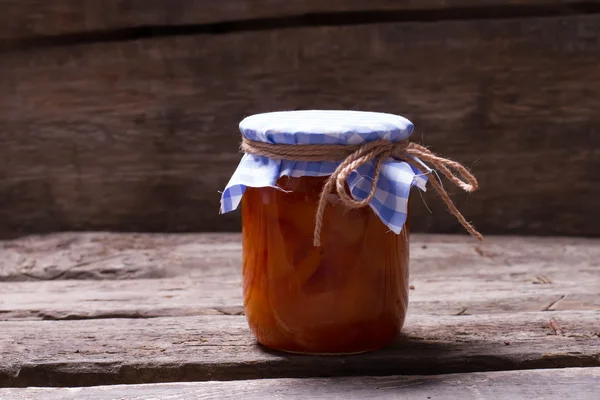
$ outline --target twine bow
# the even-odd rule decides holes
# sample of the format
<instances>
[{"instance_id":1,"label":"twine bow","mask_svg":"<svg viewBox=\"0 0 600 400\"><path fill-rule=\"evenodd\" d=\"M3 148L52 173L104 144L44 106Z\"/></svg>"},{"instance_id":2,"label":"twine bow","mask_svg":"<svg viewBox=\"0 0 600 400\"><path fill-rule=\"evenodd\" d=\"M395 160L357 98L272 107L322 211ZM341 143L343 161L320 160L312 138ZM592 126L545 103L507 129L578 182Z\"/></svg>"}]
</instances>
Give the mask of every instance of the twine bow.
<instances>
[{"instance_id":1,"label":"twine bow","mask_svg":"<svg viewBox=\"0 0 600 400\"><path fill-rule=\"evenodd\" d=\"M320 246L323 217L327 203L327 197L334 189L344 204L350 208L360 208L369 204L375 195L381 170L381 162L390 157L405 161L426 175L432 172L416 161L415 156L426 163L431 164L448 179L466 192L472 192L478 189L478 183L475 177L460 163L447 159L435 154L425 147L408 141L392 142L385 140L372 141L361 145L296 145L274 144L253 141L243 137L241 150L246 153L281 160L310 161L340 161L340 164L325 183L319 199L316 215L313 242L314 246ZM356 200L346 192L346 180L351 173L359 167L374 160L376 161L372 186L369 194L364 200ZM467 221L454 204L440 182L435 179L428 179L439 194L451 213L455 216L461 225L476 239L482 240L483 236Z\"/></svg>"}]
</instances>

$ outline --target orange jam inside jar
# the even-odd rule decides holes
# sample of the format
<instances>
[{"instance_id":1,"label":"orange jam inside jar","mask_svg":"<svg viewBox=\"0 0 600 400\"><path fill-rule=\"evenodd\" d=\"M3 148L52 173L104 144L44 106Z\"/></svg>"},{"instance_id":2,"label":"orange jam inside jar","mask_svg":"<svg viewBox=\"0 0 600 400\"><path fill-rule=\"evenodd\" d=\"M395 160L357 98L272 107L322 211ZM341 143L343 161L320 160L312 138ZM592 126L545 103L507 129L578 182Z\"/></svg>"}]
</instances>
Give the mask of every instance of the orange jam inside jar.
<instances>
[{"instance_id":1,"label":"orange jam inside jar","mask_svg":"<svg viewBox=\"0 0 600 400\"><path fill-rule=\"evenodd\" d=\"M425 147L409 141L414 125L402 116L382 113L336 110L300 110L275 112L251 115L240 122L243 157L222 194L220 212L226 213L242 207L244 307L249 326L259 342L269 348L290 352L316 354L352 354L378 349L390 344L397 336L404 323L408 302L409 229L407 215L410 191L414 187L424 191L428 182L440 195L448 209L473 236L481 240L482 236L460 213L439 180L441 174L468 193L476 190L479 182L463 165L433 153Z\"/></svg>"},{"instance_id":2,"label":"orange jam inside jar","mask_svg":"<svg viewBox=\"0 0 600 400\"><path fill-rule=\"evenodd\" d=\"M271 187L247 188L242 200L243 244L243 284L245 312L251 329L260 343L269 348L290 352L328 354L346 354L363 352L383 348L395 339L404 323L408 301L409 228L407 222L399 235L392 232L369 207L351 209L344 205L336 194L330 193L323 217L320 247L313 246L313 234L318 201L327 177L284 177L277 179L277 185L281 190Z\"/></svg>"}]
</instances>

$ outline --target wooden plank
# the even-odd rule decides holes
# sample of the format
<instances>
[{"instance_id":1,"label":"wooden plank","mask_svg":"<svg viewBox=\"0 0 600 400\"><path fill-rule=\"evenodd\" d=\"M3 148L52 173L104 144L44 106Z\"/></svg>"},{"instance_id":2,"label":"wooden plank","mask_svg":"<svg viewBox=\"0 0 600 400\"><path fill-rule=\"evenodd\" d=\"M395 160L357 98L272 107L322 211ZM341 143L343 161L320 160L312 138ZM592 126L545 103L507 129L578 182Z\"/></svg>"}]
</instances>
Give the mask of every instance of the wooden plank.
<instances>
[{"instance_id":1,"label":"wooden plank","mask_svg":"<svg viewBox=\"0 0 600 400\"><path fill-rule=\"evenodd\" d=\"M0 242L0 287L0 320L131 318L228 314L242 314L240 234L203 234L187 235L90 233L86 234L64 233ZM445 315L468 314L472 315L537 311L600 310L600 239L489 237L482 245L464 236L424 235L414 234L412 238L411 259L411 285L409 312L417 314Z\"/></svg>"},{"instance_id":2,"label":"wooden plank","mask_svg":"<svg viewBox=\"0 0 600 400\"><path fill-rule=\"evenodd\" d=\"M0 283L0 289L3 294L0 303L0 320L62 320L112 318L152 318L166 316L212 315L216 314L241 315L243 311L240 285L231 283L207 282L185 279L86 282L76 281L10 283ZM533 285L529 282L507 281L494 284L482 278L456 278L447 280L418 276L411 281L417 289L411 292L409 312L436 315L473 315L537 311L600 310L598 284L583 282L585 278L579 278L572 282L558 282L553 285Z\"/></svg>"},{"instance_id":3,"label":"wooden plank","mask_svg":"<svg viewBox=\"0 0 600 400\"><path fill-rule=\"evenodd\" d=\"M0 333L0 386L50 385L57 386L289 377L401 374L423 374L530 368L600 366L600 325L598 240L569 238L548 239L499 237L480 244L464 237L415 234L411 251L413 271L410 311L402 337L387 350L353 357L323 357L311 358L266 352L255 345L242 313L239 280L239 235L178 235L100 234L60 234L1 242L2 276L12 279L28 269L42 280L0 283L0 318L4 319ZM117 280L126 275L115 273L112 280L98 280L99 271L132 268L138 276L152 276L143 272L170 269L177 271L170 278ZM54 264L53 274L68 271L79 257L92 261L80 267L89 280L66 280L66 272L54 280L43 280L43 271ZM96 263L100 249L113 258ZM41 260L33 268L30 260Z\"/></svg>"},{"instance_id":4,"label":"wooden plank","mask_svg":"<svg viewBox=\"0 0 600 400\"><path fill-rule=\"evenodd\" d=\"M116 319L65 321L3 321L0 336L0 386L76 386L209 380L224 380L261 378L450 373L501 370L600 366L600 312L593 311L552 312L553 323L561 328L559 336L550 325L549 313L542 312L468 316L409 315L403 336L386 350L347 357L310 357L269 352L257 347L243 316L207 316L147 319Z\"/></svg>"},{"instance_id":5,"label":"wooden plank","mask_svg":"<svg viewBox=\"0 0 600 400\"><path fill-rule=\"evenodd\" d=\"M599 177L600 79L599 58L600 15L581 17L390 24L311 28L160 38L118 43L105 43L4 53L0 65L0 216L0 235L63 230L228 231L240 229L238 214L217 215L219 195L239 160L237 122L250 113L279 109L318 108L355 108L401 113L416 122L415 139L432 146L433 150L467 164L481 180L482 189L472 196L456 195L458 206L484 233L600 235L597 207ZM413 224L415 231L452 233L463 230L433 193L424 197L435 212L432 216L420 201L414 201Z\"/></svg>"},{"instance_id":6,"label":"wooden plank","mask_svg":"<svg viewBox=\"0 0 600 400\"><path fill-rule=\"evenodd\" d=\"M16 400L30 399L47 400L77 400L118 398L122 400L138 400L156 398L179 400L190 399L238 399L242 396L248 399L335 399L339 398L383 400L388 399L409 399L479 400L488 399L500 400L529 399L562 400L566 398L574 400L593 400L600 389L600 368L567 368L562 369L487 372L428 376L406 376L294 379L249 380L223 382L219 381L205 382L158 384L105 386L82 388L48 388L0 389L0 397Z\"/></svg>"},{"instance_id":7,"label":"wooden plank","mask_svg":"<svg viewBox=\"0 0 600 400\"><path fill-rule=\"evenodd\" d=\"M3 12L0 16L0 39L69 34L149 26L171 26L197 24L205 24L298 16L308 14L349 12L406 11L463 9L467 8L484 9L491 8L498 16L502 14L498 7L516 7L521 10L525 6L534 7L533 14L537 8L539 13L547 13L548 7L556 13L570 13L587 10L590 4L598 4L596 0L586 2L587 7L582 7L577 0L401 0L372 0L367 3L361 0L330 0L326 1L306 0L231 0L223 1L201 0L110 0L99 3L93 0L57 0L50 2L42 0L2 0ZM436 14L438 19L452 16L452 14Z\"/></svg>"},{"instance_id":8,"label":"wooden plank","mask_svg":"<svg viewBox=\"0 0 600 400\"><path fill-rule=\"evenodd\" d=\"M0 241L0 281L75 279L112 279L157 278L181 276L199 276L219 274L219 279L238 270L241 263L241 235L237 233L160 234L90 232L72 232L29 236L16 239ZM600 239L591 238L557 237L485 236L483 243L463 235L419 234L411 234L411 265L420 274L464 276L475 276L482 274L498 280L510 272L517 276L525 276L524 272L543 271L573 278L571 272L575 269L581 274L594 273L600 265ZM123 270L128 266L132 268L129 272Z\"/></svg>"},{"instance_id":9,"label":"wooden plank","mask_svg":"<svg viewBox=\"0 0 600 400\"><path fill-rule=\"evenodd\" d=\"M0 241L0 251L3 256L0 260L0 281L76 279L152 279L192 274L217 274L221 271L230 272L233 267L237 270L241 263L241 234L130 234L108 233L58 233L56 234L30 236L19 239ZM219 269L213 268L218 265Z\"/></svg>"}]
</instances>

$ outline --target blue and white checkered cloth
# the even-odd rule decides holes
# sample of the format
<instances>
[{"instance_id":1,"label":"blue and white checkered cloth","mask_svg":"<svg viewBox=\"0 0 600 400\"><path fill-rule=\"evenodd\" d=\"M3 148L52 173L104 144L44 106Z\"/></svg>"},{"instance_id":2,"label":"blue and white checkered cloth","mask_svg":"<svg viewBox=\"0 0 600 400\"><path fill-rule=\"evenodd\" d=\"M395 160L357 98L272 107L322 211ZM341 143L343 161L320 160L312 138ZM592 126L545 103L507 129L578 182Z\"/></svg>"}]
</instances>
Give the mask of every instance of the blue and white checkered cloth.
<instances>
[{"instance_id":1,"label":"blue and white checkered cloth","mask_svg":"<svg viewBox=\"0 0 600 400\"><path fill-rule=\"evenodd\" d=\"M413 131L413 124L403 117L390 114L370 112L305 110L307 111L289 111L258 114L245 118L240 124L240 130L243 136L251 140L274 144L341 144L356 145L380 139L388 140L393 142L406 140ZM286 160L277 160L245 154L222 194L220 212L225 213L237 209L246 187L276 187L276 180L283 176L299 177L304 176L326 176L332 174L340 162L313 162ZM422 173L407 163L389 158L382 163L380 176L375 194L370 206L383 222L395 233L399 234L406 220L408 199L411 187L416 186L425 192L427 179ZM349 175L347 182L354 199L361 200L366 198L371 190L375 165L375 160L360 167Z\"/></svg>"}]
</instances>

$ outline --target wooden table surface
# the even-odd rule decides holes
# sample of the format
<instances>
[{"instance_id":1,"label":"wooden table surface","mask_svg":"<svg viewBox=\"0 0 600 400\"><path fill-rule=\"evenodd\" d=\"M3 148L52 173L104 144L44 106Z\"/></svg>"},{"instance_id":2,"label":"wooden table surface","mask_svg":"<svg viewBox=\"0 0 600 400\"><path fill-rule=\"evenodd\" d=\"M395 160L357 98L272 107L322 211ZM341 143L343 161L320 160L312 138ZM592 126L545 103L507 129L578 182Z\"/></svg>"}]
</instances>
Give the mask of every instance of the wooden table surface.
<instances>
[{"instance_id":1,"label":"wooden table surface","mask_svg":"<svg viewBox=\"0 0 600 400\"><path fill-rule=\"evenodd\" d=\"M0 388L0 399L57 399L238 398L396 398L435 399L596 398L600 390L600 239L489 237L481 244L465 236L413 235L411 249L411 285L409 314L402 336L388 349L356 356L320 357L282 354L259 348L248 329L242 309L240 236L236 234L150 234L66 233L28 237L0 242Z\"/></svg>"}]
</instances>

